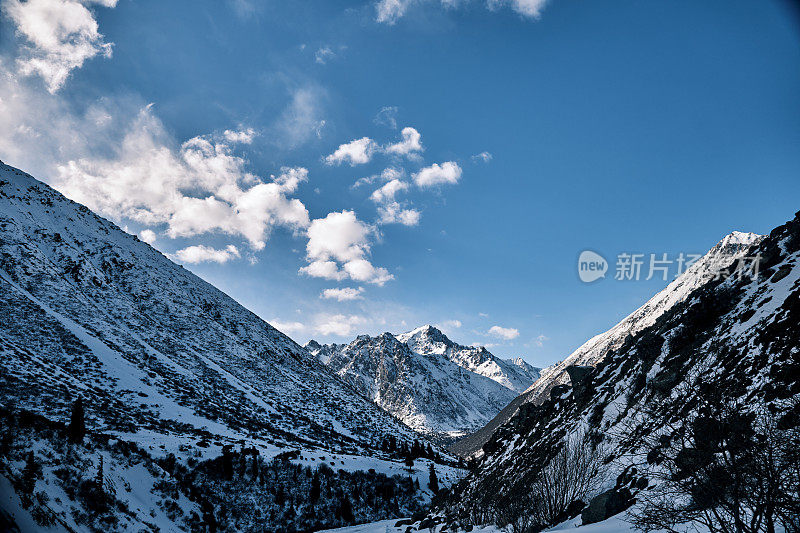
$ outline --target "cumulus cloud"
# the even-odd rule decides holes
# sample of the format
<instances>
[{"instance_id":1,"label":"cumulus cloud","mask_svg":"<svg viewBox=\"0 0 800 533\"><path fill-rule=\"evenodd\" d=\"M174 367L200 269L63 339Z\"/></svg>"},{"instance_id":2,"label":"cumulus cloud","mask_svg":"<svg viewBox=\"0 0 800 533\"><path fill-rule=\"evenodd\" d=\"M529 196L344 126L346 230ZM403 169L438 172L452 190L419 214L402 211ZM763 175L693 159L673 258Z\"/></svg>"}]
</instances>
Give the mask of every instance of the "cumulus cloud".
<instances>
[{"instance_id":1,"label":"cumulus cloud","mask_svg":"<svg viewBox=\"0 0 800 533\"><path fill-rule=\"evenodd\" d=\"M487 333L488 335L503 339L504 340L513 340L519 336L519 330L512 328L507 328L496 325L489 328Z\"/></svg>"},{"instance_id":2,"label":"cumulus cloud","mask_svg":"<svg viewBox=\"0 0 800 533\"><path fill-rule=\"evenodd\" d=\"M146 243L151 244L157 239L156 233L149 229L146 229L141 231L138 235L139 239Z\"/></svg>"},{"instance_id":3,"label":"cumulus cloud","mask_svg":"<svg viewBox=\"0 0 800 533\"><path fill-rule=\"evenodd\" d=\"M371 159L378 147L374 141L366 136L341 145L331 154L325 158L325 162L329 165L339 165L346 162L353 166L368 163Z\"/></svg>"},{"instance_id":4,"label":"cumulus cloud","mask_svg":"<svg viewBox=\"0 0 800 533\"><path fill-rule=\"evenodd\" d=\"M43 79L49 92L53 93L62 87L73 70L82 66L84 62L98 55L110 57L112 53L112 44L104 42L104 37L99 31L98 24L89 8L94 3L110 8L115 7L117 0L2 0L1 7L14 24L18 34L25 38L27 44L22 50L17 62L18 70L25 75L38 75Z\"/></svg>"},{"instance_id":5,"label":"cumulus cloud","mask_svg":"<svg viewBox=\"0 0 800 533\"><path fill-rule=\"evenodd\" d=\"M364 291L363 287L354 288L346 287L344 288L331 288L323 290L320 297L324 299L334 299L338 301L349 301L361 299L363 298L362 294Z\"/></svg>"},{"instance_id":6,"label":"cumulus cloud","mask_svg":"<svg viewBox=\"0 0 800 533\"><path fill-rule=\"evenodd\" d=\"M409 188L409 184L396 178L391 180L378 189L374 191L370 197L371 200L377 203L382 203L392 201L394 201L396 194Z\"/></svg>"},{"instance_id":7,"label":"cumulus cloud","mask_svg":"<svg viewBox=\"0 0 800 533\"><path fill-rule=\"evenodd\" d=\"M422 151L423 149L421 142L421 135L414 127L405 127L401 132L402 139L400 142L388 145L385 149L386 153L400 156L413 154Z\"/></svg>"},{"instance_id":8,"label":"cumulus cloud","mask_svg":"<svg viewBox=\"0 0 800 533\"><path fill-rule=\"evenodd\" d=\"M317 323L315 326L315 331L323 335L327 335L348 336L352 334L357 326L363 325L366 321L363 317L356 315L350 315L337 314L333 315L322 315L317 318Z\"/></svg>"},{"instance_id":9,"label":"cumulus cloud","mask_svg":"<svg viewBox=\"0 0 800 533\"><path fill-rule=\"evenodd\" d=\"M454 319L452 320L447 320L441 323L441 326L446 329L457 329L461 327L462 325L461 321L457 320L458 319Z\"/></svg>"},{"instance_id":10,"label":"cumulus cloud","mask_svg":"<svg viewBox=\"0 0 800 533\"><path fill-rule=\"evenodd\" d=\"M376 233L375 229L359 220L353 211L330 212L325 218L312 220L307 232L308 240L306 249L309 265L301 269L301 273L315 277L340 280L348 277L353 280L381 285L394 278L385 268L373 266L367 258L370 251L371 239Z\"/></svg>"},{"instance_id":11,"label":"cumulus cloud","mask_svg":"<svg viewBox=\"0 0 800 533\"><path fill-rule=\"evenodd\" d=\"M180 262L194 264L205 262L214 262L222 264L240 257L240 252L235 246L229 245L223 249L217 249L203 245L194 245L177 251L174 255Z\"/></svg>"},{"instance_id":12,"label":"cumulus cloud","mask_svg":"<svg viewBox=\"0 0 800 533\"><path fill-rule=\"evenodd\" d=\"M376 115L374 119L375 124L388 126L392 129L397 129L397 120L398 108L395 106L383 106L380 110Z\"/></svg>"},{"instance_id":13,"label":"cumulus cloud","mask_svg":"<svg viewBox=\"0 0 800 533\"><path fill-rule=\"evenodd\" d=\"M410 187L408 183L397 178L393 178L371 194L370 199L378 205L379 224L384 224L399 223L408 226L413 226L418 224L422 214L416 209L408 208L396 200L396 195L400 192L407 190Z\"/></svg>"},{"instance_id":14,"label":"cumulus cloud","mask_svg":"<svg viewBox=\"0 0 800 533\"><path fill-rule=\"evenodd\" d=\"M543 347L544 343L545 342L551 339L545 335L543 334L539 334L534 340L535 345L538 347Z\"/></svg>"},{"instance_id":15,"label":"cumulus cloud","mask_svg":"<svg viewBox=\"0 0 800 533\"><path fill-rule=\"evenodd\" d=\"M149 106L142 110L112 155L98 158L86 157L69 161L58 167L57 187L67 196L113 219L127 218L147 225L166 224L169 237L187 237L212 232L243 236L254 249L262 249L274 227L286 227L298 232L310 224L308 213L301 201L289 197L308 176L305 168L283 168L280 175L266 182L245 170L246 162L223 140L205 136L191 138L174 150L161 123L152 113Z\"/></svg>"},{"instance_id":16,"label":"cumulus cloud","mask_svg":"<svg viewBox=\"0 0 800 533\"><path fill-rule=\"evenodd\" d=\"M407 226L416 226L419 222L421 218L421 212L416 209L403 207L399 202L390 202L378 207L378 222L381 224L389 224L398 223Z\"/></svg>"},{"instance_id":17,"label":"cumulus cloud","mask_svg":"<svg viewBox=\"0 0 800 533\"><path fill-rule=\"evenodd\" d=\"M421 187L431 187L443 184L454 184L458 182L462 174L462 169L456 162L448 161L440 165L435 163L427 167L422 168L420 171L413 175L413 179L416 184Z\"/></svg>"}]
</instances>

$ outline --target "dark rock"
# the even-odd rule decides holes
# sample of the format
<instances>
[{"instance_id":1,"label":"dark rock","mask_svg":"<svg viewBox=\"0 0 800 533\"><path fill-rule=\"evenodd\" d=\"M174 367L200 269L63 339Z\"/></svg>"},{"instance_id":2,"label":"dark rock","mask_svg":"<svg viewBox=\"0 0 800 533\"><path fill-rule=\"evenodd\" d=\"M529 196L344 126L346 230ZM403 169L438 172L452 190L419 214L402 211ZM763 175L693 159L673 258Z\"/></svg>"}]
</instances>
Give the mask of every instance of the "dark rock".
<instances>
[{"instance_id":1,"label":"dark rock","mask_svg":"<svg viewBox=\"0 0 800 533\"><path fill-rule=\"evenodd\" d=\"M560 384L553 387L550 391L550 399L554 401L558 400L562 396L570 390L570 386L565 384Z\"/></svg>"},{"instance_id":2,"label":"dark rock","mask_svg":"<svg viewBox=\"0 0 800 533\"><path fill-rule=\"evenodd\" d=\"M626 489L619 490L611 489L600 494L592 499L587 507L581 513L582 524L585 525L602 521L623 511L632 505L633 501L630 492Z\"/></svg>"},{"instance_id":3,"label":"dark rock","mask_svg":"<svg viewBox=\"0 0 800 533\"><path fill-rule=\"evenodd\" d=\"M409 525L413 523L414 522L410 519L402 519L395 523L394 527L398 528L399 527Z\"/></svg>"},{"instance_id":4,"label":"dark rock","mask_svg":"<svg viewBox=\"0 0 800 533\"><path fill-rule=\"evenodd\" d=\"M592 377L595 367L589 366L569 365L566 369L572 384L575 399L580 403L586 403L591 397L593 392L592 383Z\"/></svg>"},{"instance_id":5,"label":"dark rock","mask_svg":"<svg viewBox=\"0 0 800 533\"><path fill-rule=\"evenodd\" d=\"M663 371L653 378L650 383L650 387L659 393L666 394L670 392L680 380L680 377L677 372L667 371Z\"/></svg>"}]
</instances>

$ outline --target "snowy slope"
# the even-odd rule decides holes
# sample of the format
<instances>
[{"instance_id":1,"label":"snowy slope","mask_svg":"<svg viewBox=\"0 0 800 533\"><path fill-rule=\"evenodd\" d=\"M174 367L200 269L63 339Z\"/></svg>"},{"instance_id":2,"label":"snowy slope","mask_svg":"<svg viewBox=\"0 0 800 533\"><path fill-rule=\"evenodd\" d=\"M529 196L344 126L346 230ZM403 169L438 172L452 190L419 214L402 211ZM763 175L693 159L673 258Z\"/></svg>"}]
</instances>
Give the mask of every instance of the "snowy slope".
<instances>
[{"instance_id":1,"label":"snowy slope","mask_svg":"<svg viewBox=\"0 0 800 533\"><path fill-rule=\"evenodd\" d=\"M209 437L209 433L236 440L246 438L278 446L293 442L332 448L357 448L386 433L411 436L408 430L348 388L300 346L218 290L171 261L145 243L13 167L0 165L0 305L4 319L0 324L0 399L53 416L63 416L78 395L85 397L93 426L122 433L145 430L173 434L189 441Z\"/></svg>"},{"instance_id":2,"label":"snowy slope","mask_svg":"<svg viewBox=\"0 0 800 533\"><path fill-rule=\"evenodd\" d=\"M658 461L650 458L675 437L678 427L718 398L744 406L759 406L774 415L776 424L782 431L800 427L800 298L800 213L762 239L745 237L755 242L747 250L738 252L750 257L762 257L758 276L729 277L696 284L694 290L675 284L650 307L661 316L642 318L649 326L630 326L623 342L594 361L594 370L577 385L571 382L565 389L539 403L528 402L485 443L477 468L453 489L450 499L438 509L452 518L462 515L469 506L487 506L526 495L543 466L572 435L589 434L594 444L601 446L608 465L604 490L620 483L617 475L630 465L646 476L658 471ZM720 244L737 250L742 243L726 241ZM646 482L636 490L649 490L654 486Z\"/></svg>"},{"instance_id":3,"label":"snowy slope","mask_svg":"<svg viewBox=\"0 0 800 533\"><path fill-rule=\"evenodd\" d=\"M516 395L514 391L487 377L471 371L451 361L443 351L432 350L422 353L412 350L411 343L400 341L401 336L385 333L376 337L361 335L348 345L320 345L312 340L305 347L355 389L420 433L439 439L457 436L481 426ZM432 334L449 341L437 330L430 328ZM414 337L419 340L421 335Z\"/></svg>"},{"instance_id":4,"label":"snowy slope","mask_svg":"<svg viewBox=\"0 0 800 533\"><path fill-rule=\"evenodd\" d=\"M763 237L756 234L735 231L725 237L664 289L609 330L590 339L562 361L541 370L541 376L526 390L508 405L485 427L461 440L451 447L451 452L467 457L477 453L498 427L510 420L522 405L529 402L540 403L545 400L554 386L568 382L566 368L571 365L595 365L610 352L620 347L629 335L633 335L652 325L660 317L675 305L685 300L691 292L714 278L720 270L724 269L746 253L750 246L760 241Z\"/></svg>"},{"instance_id":5,"label":"snowy slope","mask_svg":"<svg viewBox=\"0 0 800 533\"><path fill-rule=\"evenodd\" d=\"M239 487L247 485L236 479L219 481L207 474L183 481L169 477L175 502L185 506L184 519L159 509L166 500L150 487L166 474L153 465L173 453L183 468L214 469L226 444L255 450L264 470L281 476L337 458L331 483L378 487L409 478L401 457L377 449L388 434L409 444L420 436L353 389L300 346L223 293L141 241L25 173L0 163L0 413L13 409L0 420L0 434L12 438L11 462L5 463L0 452L0 484L19 478L26 451L33 449L44 468L36 487L65 486L70 494L52 493L51 501L33 509L49 509L76 530L71 503L82 476L91 476L98 458L85 456L85 449L76 450L74 482L54 479L63 443L63 424L69 420L71 406L79 396L84 402L90 435L106 435L94 453L104 454L112 477L135 479L125 461L109 452L113 442L136 445L152 454L139 496L141 512L118 517L117 529L144 529L149 520L163 530L186 530L192 527L187 521L199 502L185 503L186 493L194 497L206 485ZM378 519L388 509L416 509L432 496L427 492L423 489L401 485L385 503L367 501L355 517ZM296 520L297 528L311 520L332 524L341 523L332 507L313 509L306 504L305 512L317 514L292 518L272 514L265 523ZM49 421L21 432L5 428L14 422L17 411L25 421L35 414ZM462 475L453 466L439 465L443 486ZM238 505L225 500L227 490L214 495L218 512ZM286 467L269 461L287 451L295 454ZM424 461L411 472L417 480L428 477ZM307 492L291 499L292 510L299 512ZM16 509L13 497L3 501L0 510ZM237 460L249 466L249 457L242 452ZM62 429L44 430L50 422L61 425ZM81 460L92 465L81 470ZM341 505L341 494L332 505Z\"/></svg>"}]
</instances>

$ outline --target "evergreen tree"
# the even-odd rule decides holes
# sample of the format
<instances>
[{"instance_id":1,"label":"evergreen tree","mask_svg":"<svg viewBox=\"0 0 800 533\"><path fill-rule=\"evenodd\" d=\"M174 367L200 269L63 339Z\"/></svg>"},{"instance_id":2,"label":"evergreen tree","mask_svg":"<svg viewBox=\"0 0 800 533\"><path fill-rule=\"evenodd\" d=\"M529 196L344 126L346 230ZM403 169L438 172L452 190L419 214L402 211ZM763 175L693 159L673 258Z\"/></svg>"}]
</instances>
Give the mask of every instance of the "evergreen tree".
<instances>
[{"instance_id":1,"label":"evergreen tree","mask_svg":"<svg viewBox=\"0 0 800 533\"><path fill-rule=\"evenodd\" d=\"M321 494L321 483L319 473L320 472L316 471L313 476L311 485L310 494L310 501L312 505L316 503L319 499Z\"/></svg>"},{"instance_id":2,"label":"evergreen tree","mask_svg":"<svg viewBox=\"0 0 800 533\"><path fill-rule=\"evenodd\" d=\"M409 471L409 473L413 471L412 470L414 465L414 459L410 453L408 455L407 453L405 460L405 464Z\"/></svg>"},{"instance_id":3,"label":"evergreen tree","mask_svg":"<svg viewBox=\"0 0 800 533\"><path fill-rule=\"evenodd\" d=\"M70 422L68 429L68 434L69 442L76 444L81 444L86 433L85 424L85 416L82 397L78 397L78 398L73 405Z\"/></svg>"},{"instance_id":4,"label":"evergreen tree","mask_svg":"<svg viewBox=\"0 0 800 533\"><path fill-rule=\"evenodd\" d=\"M22 473L22 491L25 496L30 496L34 491L36 482L40 472L41 468L36 459L33 451L30 451L27 457L25 466Z\"/></svg>"},{"instance_id":5,"label":"evergreen tree","mask_svg":"<svg viewBox=\"0 0 800 533\"><path fill-rule=\"evenodd\" d=\"M347 496L345 496L341 499L339 512L343 521L348 524L353 524L354 518L352 504Z\"/></svg>"},{"instance_id":6,"label":"evergreen tree","mask_svg":"<svg viewBox=\"0 0 800 533\"><path fill-rule=\"evenodd\" d=\"M433 462L432 464L431 462L429 470L429 487L431 491L436 495L439 491L439 487L438 478L435 469Z\"/></svg>"}]
</instances>

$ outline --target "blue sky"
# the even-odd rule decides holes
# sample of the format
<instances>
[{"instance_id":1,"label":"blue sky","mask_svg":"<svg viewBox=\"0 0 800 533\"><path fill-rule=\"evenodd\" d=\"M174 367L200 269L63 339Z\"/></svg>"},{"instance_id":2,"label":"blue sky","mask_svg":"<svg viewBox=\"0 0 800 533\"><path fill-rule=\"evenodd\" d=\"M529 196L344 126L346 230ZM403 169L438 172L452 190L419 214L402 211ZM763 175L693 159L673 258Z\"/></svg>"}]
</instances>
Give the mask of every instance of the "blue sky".
<instances>
[{"instance_id":1,"label":"blue sky","mask_svg":"<svg viewBox=\"0 0 800 533\"><path fill-rule=\"evenodd\" d=\"M663 280L621 282L609 277L588 285L579 281L575 264L582 249L596 250L613 262L616 253L702 253L732 230L766 232L791 217L800 206L800 27L787 2L707 2L410 0L341 2L86 0L0 0L0 160L27 170L142 237L295 338L343 342L360 333L399 332L426 323L439 324L455 341L490 345L499 356L521 356L539 366L559 360L591 336L607 329L666 284Z\"/></svg>"}]
</instances>

